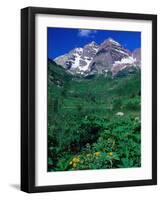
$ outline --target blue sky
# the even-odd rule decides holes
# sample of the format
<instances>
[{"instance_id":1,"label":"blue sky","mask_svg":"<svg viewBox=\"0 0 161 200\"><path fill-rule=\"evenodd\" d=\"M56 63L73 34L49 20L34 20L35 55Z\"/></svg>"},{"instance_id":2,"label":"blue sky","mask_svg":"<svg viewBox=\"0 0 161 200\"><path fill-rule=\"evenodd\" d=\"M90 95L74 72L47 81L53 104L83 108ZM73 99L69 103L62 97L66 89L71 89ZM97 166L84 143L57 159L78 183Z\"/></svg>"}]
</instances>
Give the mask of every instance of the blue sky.
<instances>
[{"instance_id":1,"label":"blue sky","mask_svg":"<svg viewBox=\"0 0 161 200\"><path fill-rule=\"evenodd\" d=\"M137 48L141 48L141 33L139 32L120 31L102 30L94 30L66 28L48 28L48 57L52 59L64 54L67 53L74 48L78 47L82 47L88 43L94 41L99 44L103 42L106 39L110 37L112 38L121 44L126 48L132 51Z\"/></svg>"}]
</instances>

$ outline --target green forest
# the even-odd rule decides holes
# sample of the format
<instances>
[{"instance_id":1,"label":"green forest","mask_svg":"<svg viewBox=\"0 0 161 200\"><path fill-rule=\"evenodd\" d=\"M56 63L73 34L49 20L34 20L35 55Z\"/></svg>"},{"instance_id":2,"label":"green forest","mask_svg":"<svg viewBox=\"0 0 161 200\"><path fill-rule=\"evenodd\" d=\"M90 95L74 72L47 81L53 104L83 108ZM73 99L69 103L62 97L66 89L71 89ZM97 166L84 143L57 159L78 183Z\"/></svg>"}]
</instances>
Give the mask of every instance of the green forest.
<instances>
[{"instance_id":1,"label":"green forest","mask_svg":"<svg viewBox=\"0 0 161 200\"><path fill-rule=\"evenodd\" d=\"M77 170L100 169L141 167L141 120L140 116L141 104L141 80L140 71L127 75L113 78L111 74L101 75L95 75L87 77L83 77L73 76L67 73L63 68L52 61L48 59L48 143L48 171L60 171Z\"/></svg>"}]
</instances>

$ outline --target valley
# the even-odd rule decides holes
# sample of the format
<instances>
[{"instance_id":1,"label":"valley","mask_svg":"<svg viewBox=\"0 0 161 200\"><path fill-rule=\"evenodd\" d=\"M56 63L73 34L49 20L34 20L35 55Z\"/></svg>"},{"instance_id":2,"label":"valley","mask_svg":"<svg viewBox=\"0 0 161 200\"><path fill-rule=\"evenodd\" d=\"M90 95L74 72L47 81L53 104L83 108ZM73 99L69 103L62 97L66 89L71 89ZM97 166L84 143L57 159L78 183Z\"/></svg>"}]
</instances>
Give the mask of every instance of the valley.
<instances>
[{"instance_id":1,"label":"valley","mask_svg":"<svg viewBox=\"0 0 161 200\"><path fill-rule=\"evenodd\" d=\"M137 67L126 64L126 70L120 69L117 73L113 75L112 71L103 74L104 65L101 69L101 73L94 73L89 71L82 74L76 73L71 73L68 68L59 65L52 60L48 60L48 171L62 171L96 169L126 168L133 167L141 167L141 120L140 116L141 104L141 77L140 66L135 70L130 70ZM100 70L100 65L95 67Z\"/></svg>"}]
</instances>

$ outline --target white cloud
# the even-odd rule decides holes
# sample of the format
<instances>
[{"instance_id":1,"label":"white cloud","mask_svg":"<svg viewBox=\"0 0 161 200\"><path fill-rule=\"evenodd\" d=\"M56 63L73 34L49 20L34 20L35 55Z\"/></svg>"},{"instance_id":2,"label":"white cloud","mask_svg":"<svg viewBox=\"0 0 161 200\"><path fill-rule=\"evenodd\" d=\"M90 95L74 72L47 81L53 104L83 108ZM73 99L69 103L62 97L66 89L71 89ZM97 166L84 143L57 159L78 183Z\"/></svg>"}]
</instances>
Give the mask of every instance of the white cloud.
<instances>
[{"instance_id":1,"label":"white cloud","mask_svg":"<svg viewBox=\"0 0 161 200\"><path fill-rule=\"evenodd\" d=\"M78 36L81 37L94 37L94 35L98 32L95 30L89 30L83 29L79 29L78 32Z\"/></svg>"}]
</instances>

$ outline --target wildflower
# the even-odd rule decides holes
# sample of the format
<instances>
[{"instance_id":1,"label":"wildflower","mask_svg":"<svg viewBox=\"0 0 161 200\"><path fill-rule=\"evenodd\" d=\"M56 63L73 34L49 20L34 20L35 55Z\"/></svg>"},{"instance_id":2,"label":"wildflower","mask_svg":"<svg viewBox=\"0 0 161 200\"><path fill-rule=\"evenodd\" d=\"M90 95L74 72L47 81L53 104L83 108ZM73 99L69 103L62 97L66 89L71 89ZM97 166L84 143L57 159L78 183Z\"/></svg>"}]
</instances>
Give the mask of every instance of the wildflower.
<instances>
[{"instance_id":1,"label":"wildflower","mask_svg":"<svg viewBox=\"0 0 161 200\"><path fill-rule=\"evenodd\" d=\"M80 158L78 157L74 157L72 161L75 163L79 162L80 160Z\"/></svg>"},{"instance_id":2,"label":"wildflower","mask_svg":"<svg viewBox=\"0 0 161 200\"><path fill-rule=\"evenodd\" d=\"M73 163L71 160L69 164L72 165Z\"/></svg>"},{"instance_id":3,"label":"wildflower","mask_svg":"<svg viewBox=\"0 0 161 200\"><path fill-rule=\"evenodd\" d=\"M76 163L73 163L73 167L75 168L76 167Z\"/></svg>"},{"instance_id":4,"label":"wildflower","mask_svg":"<svg viewBox=\"0 0 161 200\"><path fill-rule=\"evenodd\" d=\"M108 155L111 156L114 154L111 152L109 152Z\"/></svg>"},{"instance_id":5,"label":"wildflower","mask_svg":"<svg viewBox=\"0 0 161 200\"><path fill-rule=\"evenodd\" d=\"M100 155L100 152L95 152L95 155L98 156Z\"/></svg>"}]
</instances>

